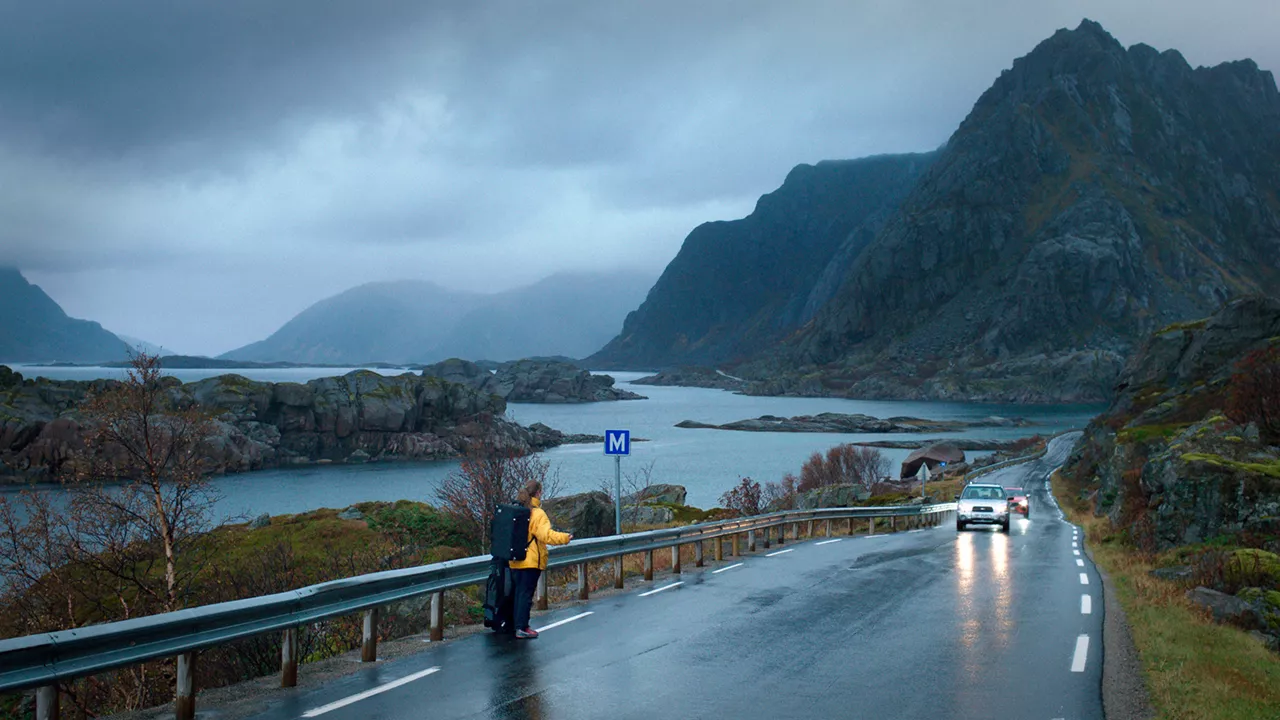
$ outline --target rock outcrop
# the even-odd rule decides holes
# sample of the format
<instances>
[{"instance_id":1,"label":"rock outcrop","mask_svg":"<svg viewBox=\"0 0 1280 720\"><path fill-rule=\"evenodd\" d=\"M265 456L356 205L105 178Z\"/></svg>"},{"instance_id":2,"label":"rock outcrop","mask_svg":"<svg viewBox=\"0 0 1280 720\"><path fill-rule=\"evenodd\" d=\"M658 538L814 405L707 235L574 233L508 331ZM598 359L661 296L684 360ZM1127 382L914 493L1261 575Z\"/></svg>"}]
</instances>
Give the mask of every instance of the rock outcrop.
<instances>
[{"instance_id":1,"label":"rock outcrop","mask_svg":"<svg viewBox=\"0 0 1280 720\"><path fill-rule=\"evenodd\" d=\"M982 427L1024 427L1031 423L1022 419L1012 419L993 416L979 421L941 421L907 417L895 417L884 419L858 414L821 413L813 416L799 416L788 418L769 415L718 425L686 420L679 423L675 427L690 429L711 429L756 432L825 433L843 433L862 434L947 432Z\"/></svg>"},{"instance_id":2,"label":"rock outcrop","mask_svg":"<svg viewBox=\"0 0 1280 720\"><path fill-rule=\"evenodd\" d=\"M613 535L615 528L615 519L614 504L609 496L600 490L557 498L546 498L542 505L556 529L573 534L577 538L599 537Z\"/></svg>"},{"instance_id":3,"label":"rock outcrop","mask_svg":"<svg viewBox=\"0 0 1280 720\"><path fill-rule=\"evenodd\" d=\"M614 387L614 379L607 375L594 375L571 364L562 362L534 360L522 360L502 367L496 374L499 392L508 402L523 403L574 403L647 399L641 395Z\"/></svg>"},{"instance_id":4,"label":"rock outcrop","mask_svg":"<svg viewBox=\"0 0 1280 720\"><path fill-rule=\"evenodd\" d=\"M1255 425L1239 425L1223 415L1229 379L1246 353L1280 344L1280 300L1251 296L1231 303L1209 319L1172 326L1155 333L1132 358L1118 384L1118 396L1109 409L1090 424L1064 471L1091 492L1096 512L1108 515L1117 526L1131 526L1135 537L1160 549L1201 542L1221 536L1280 536L1280 450L1261 437Z\"/></svg>"},{"instance_id":5,"label":"rock outcrop","mask_svg":"<svg viewBox=\"0 0 1280 720\"><path fill-rule=\"evenodd\" d=\"M607 375L594 375L569 362L541 359L527 359L501 364L494 373L475 363L455 358L422 368L424 376L433 376L462 384L482 392L494 394L509 402L520 403L576 403L647 399L641 395L614 387L614 379Z\"/></svg>"},{"instance_id":6,"label":"rock outcrop","mask_svg":"<svg viewBox=\"0 0 1280 720\"><path fill-rule=\"evenodd\" d=\"M742 390L746 385L746 380L730 376L711 368L692 366L684 366L665 370L658 373L632 381L633 384L642 385L692 387L718 389L734 391Z\"/></svg>"},{"instance_id":7,"label":"rock outcrop","mask_svg":"<svg viewBox=\"0 0 1280 720\"><path fill-rule=\"evenodd\" d=\"M481 441L525 453L561 444L569 439L550 428L529 429L502 418L507 405L502 398L456 383L410 374L390 377L358 370L345 376L321 378L303 384L258 382L234 374L184 384L170 377L164 380L175 404L194 404L212 413L215 433L204 441L212 472L234 472L318 462L360 462L457 458L471 441ZM6 479L47 480L57 478L82 444L80 405L89 394L111 388L117 381L86 382L27 380L5 368L0 370L0 473Z\"/></svg>"}]
</instances>

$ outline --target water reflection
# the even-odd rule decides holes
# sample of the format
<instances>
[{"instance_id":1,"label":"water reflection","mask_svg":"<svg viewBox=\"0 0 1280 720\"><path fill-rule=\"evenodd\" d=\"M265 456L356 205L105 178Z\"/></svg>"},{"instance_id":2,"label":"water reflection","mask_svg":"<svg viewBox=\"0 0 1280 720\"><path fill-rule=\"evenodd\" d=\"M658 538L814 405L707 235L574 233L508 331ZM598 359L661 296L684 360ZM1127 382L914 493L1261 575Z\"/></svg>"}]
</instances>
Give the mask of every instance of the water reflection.
<instances>
[{"instance_id":1,"label":"water reflection","mask_svg":"<svg viewBox=\"0 0 1280 720\"><path fill-rule=\"evenodd\" d=\"M503 720L541 720L548 716L544 714L542 691L538 663L534 657L535 651L528 643L513 640L507 643L510 664L506 682L495 682L492 687L490 717Z\"/></svg>"},{"instance_id":2,"label":"water reflection","mask_svg":"<svg viewBox=\"0 0 1280 720\"><path fill-rule=\"evenodd\" d=\"M997 654L1010 645L1014 631L1012 611L1011 552L1014 540L1008 535L1000 532L970 532L958 533L955 545L955 561L957 584L956 622L960 630L960 653L958 670L966 686L978 682L988 674Z\"/></svg>"}]
</instances>

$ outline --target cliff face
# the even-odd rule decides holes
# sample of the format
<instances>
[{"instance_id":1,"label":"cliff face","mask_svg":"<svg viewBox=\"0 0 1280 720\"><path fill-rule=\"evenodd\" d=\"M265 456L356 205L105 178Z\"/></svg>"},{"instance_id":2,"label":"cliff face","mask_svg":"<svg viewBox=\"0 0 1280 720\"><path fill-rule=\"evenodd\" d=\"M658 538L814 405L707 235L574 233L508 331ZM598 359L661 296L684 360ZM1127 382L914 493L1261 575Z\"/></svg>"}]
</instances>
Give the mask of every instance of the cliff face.
<instances>
[{"instance_id":1,"label":"cliff face","mask_svg":"<svg viewBox=\"0 0 1280 720\"><path fill-rule=\"evenodd\" d=\"M237 472L277 466L315 463L442 459L459 457L468 441L481 439L526 453L560 443L560 439L525 428L502 418L507 403L500 397L441 379L410 374L388 377L365 370L343 376L317 379L304 384L256 382L233 374L190 383L168 380L170 394L177 403L195 403L215 416L215 432L206 442L206 451L215 472ZM71 470L82 442L80 405L89 394L110 387L115 381L86 382L25 380L0 365L0 480L49 480Z\"/></svg>"},{"instance_id":2,"label":"cliff face","mask_svg":"<svg viewBox=\"0 0 1280 720\"><path fill-rule=\"evenodd\" d=\"M1248 60L1193 70L1176 51L1160 53L1142 44L1126 50L1094 22L1085 21L1077 30L1059 32L1012 65L984 94L935 162L873 242L844 268L844 283L809 326L771 362L756 366L759 375L788 375L787 367L807 366L823 391L853 395L1037 401L1095 401L1105 399L1133 344L1159 326L1212 313L1225 299L1280 285L1280 99L1273 77ZM791 389L805 373L791 372L780 390Z\"/></svg>"},{"instance_id":3,"label":"cliff face","mask_svg":"<svg viewBox=\"0 0 1280 720\"><path fill-rule=\"evenodd\" d=\"M754 212L741 220L706 223L693 230L639 309L627 316L621 334L585 363L596 368L638 368L721 363L753 355L777 342L809 319L839 285L839 273L827 270L835 258L855 258L873 237L932 160L933 154L876 157L796 166L779 189L760 198Z\"/></svg>"},{"instance_id":4,"label":"cliff face","mask_svg":"<svg viewBox=\"0 0 1280 720\"><path fill-rule=\"evenodd\" d=\"M1230 378L1241 359L1254 350L1280 346L1280 299L1252 296L1231 303L1209 319L1168 327L1149 338L1132 357L1119 380L1117 397L1108 411L1093 421L1063 471L1090 492L1097 512L1107 514L1118 527L1129 530L1133 538L1161 549L1225 535L1280 538L1280 451L1255 423L1238 424L1224 415Z\"/></svg>"},{"instance_id":5,"label":"cliff face","mask_svg":"<svg viewBox=\"0 0 1280 720\"><path fill-rule=\"evenodd\" d=\"M97 323L68 317L61 307L40 288L29 283L16 269L0 268L0 345L0 362L50 362L55 361L88 363L121 360L129 356L129 346Z\"/></svg>"}]
</instances>

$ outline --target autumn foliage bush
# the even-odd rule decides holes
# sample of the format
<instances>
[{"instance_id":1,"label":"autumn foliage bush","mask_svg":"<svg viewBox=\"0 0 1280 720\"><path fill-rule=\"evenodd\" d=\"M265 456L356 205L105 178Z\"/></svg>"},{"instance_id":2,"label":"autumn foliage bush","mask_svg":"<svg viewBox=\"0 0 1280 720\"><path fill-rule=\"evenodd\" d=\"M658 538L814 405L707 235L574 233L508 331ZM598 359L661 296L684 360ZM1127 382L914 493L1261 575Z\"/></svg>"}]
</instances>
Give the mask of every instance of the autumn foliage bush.
<instances>
[{"instance_id":1,"label":"autumn foliage bush","mask_svg":"<svg viewBox=\"0 0 1280 720\"><path fill-rule=\"evenodd\" d=\"M1225 414L1233 421L1242 425L1256 423L1263 438L1268 442L1280 442L1280 347L1274 346L1249 353L1237 365L1234 373L1229 382Z\"/></svg>"},{"instance_id":2,"label":"autumn foliage bush","mask_svg":"<svg viewBox=\"0 0 1280 720\"><path fill-rule=\"evenodd\" d=\"M868 488L890 474L890 462L878 449L842 444L829 449L826 454L816 452L803 464L797 488L799 492L835 485L852 484Z\"/></svg>"},{"instance_id":3,"label":"autumn foliage bush","mask_svg":"<svg viewBox=\"0 0 1280 720\"><path fill-rule=\"evenodd\" d=\"M733 511L742 516L749 516L762 514L762 489L759 483L748 477L743 477L738 485L721 496L720 502L723 507Z\"/></svg>"}]
</instances>

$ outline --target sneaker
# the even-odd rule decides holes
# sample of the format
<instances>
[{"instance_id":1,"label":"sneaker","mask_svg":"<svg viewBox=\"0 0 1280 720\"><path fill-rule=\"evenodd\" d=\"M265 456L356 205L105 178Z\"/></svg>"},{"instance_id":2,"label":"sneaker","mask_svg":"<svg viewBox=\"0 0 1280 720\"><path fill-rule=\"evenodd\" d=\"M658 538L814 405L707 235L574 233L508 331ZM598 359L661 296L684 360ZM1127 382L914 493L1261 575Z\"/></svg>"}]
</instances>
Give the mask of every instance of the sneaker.
<instances>
[{"instance_id":1,"label":"sneaker","mask_svg":"<svg viewBox=\"0 0 1280 720\"><path fill-rule=\"evenodd\" d=\"M538 632L531 628L523 628L525 629L516 630L515 635L516 639L536 639L538 636Z\"/></svg>"}]
</instances>

